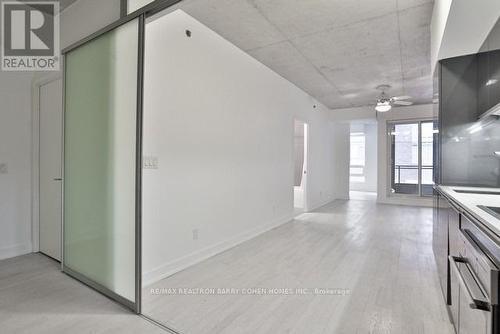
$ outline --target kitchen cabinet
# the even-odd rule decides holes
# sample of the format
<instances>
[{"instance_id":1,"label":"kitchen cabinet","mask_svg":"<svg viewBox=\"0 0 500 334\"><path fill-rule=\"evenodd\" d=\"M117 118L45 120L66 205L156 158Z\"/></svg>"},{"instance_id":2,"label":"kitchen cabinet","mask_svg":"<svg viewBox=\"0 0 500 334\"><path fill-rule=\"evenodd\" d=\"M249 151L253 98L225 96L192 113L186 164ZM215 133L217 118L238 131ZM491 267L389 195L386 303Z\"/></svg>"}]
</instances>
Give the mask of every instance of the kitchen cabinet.
<instances>
[{"instance_id":1,"label":"kitchen cabinet","mask_svg":"<svg viewBox=\"0 0 500 334\"><path fill-rule=\"evenodd\" d=\"M500 246L493 241L469 212L455 198L447 196L438 192L433 230L433 246L440 280L443 290L447 292L447 300L450 318L457 334L500 334L498 305L499 295L498 289L499 281L499 267L500 259L495 255L500 255ZM444 245L447 241L449 255L445 256ZM443 258L447 259L447 271L445 271ZM445 288L444 284L447 278L447 284Z\"/></svg>"},{"instance_id":2,"label":"kitchen cabinet","mask_svg":"<svg viewBox=\"0 0 500 334\"><path fill-rule=\"evenodd\" d=\"M448 226L449 214L451 207L446 199L438 193L435 197L434 211L433 234L433 250L435 257L437 268L439 278L442 292L446 303L449 304L449 274L448 276L449 268L448 257L449 253L448 244Z\"/></svg>"},{"instance_id":3,"label":"kitchen cabinet","mask_svg":"<svg viewBox=\"0 0 500 334\"><path fill-rule=\"evenodd\" d=\"M478 100L477 99L478 106L478 110L477 115L478 117L487 110L491 108L490 103L489 95L490 85L488 82L489 74L489 58L488 53L480 53L477 55L478 61L478 82L477 86Z\"/></svg>"},{"instance_id":4,"label":"kitchen cabinet","mask_svg":"<svg viewBox=\"0 0 500 334\"><path fill-rule=\"evenodd\" d=\"M500 102L500 50L491 51L477 54L477 99L478 107L477 116L479 116Z\"/></svg>"},{"instance_id":5,"label":"kitchen cabinet","mask_svg":"<svg viewBox=\"0 0 500 334\"><path fill-rule=\"evenodd\" d=\"M449 235L449 245L450 255L456 256L460 256L462 251L461 242L460 221L461 217L458 209L453 204L449 204L451 209L448 209L448 213Z\"/></svg>"},{"instance_id":6,"label":"kitchen cabinet","mask_svg":"<svg viewBox=\"0 0 500 334\"><path fill-rule=\"evenodd\" d=\"M449 237L449 252L452 257L460 258L462 255L460 244L461 244L460 227L460 214L456 208L451 205L448 211ZM451 318L457 332L458 332L459 314L459 301L460 289L459 278L456 272L450 268L449 273L449 297L448 301Z\"/></svg>"}]
</instances>

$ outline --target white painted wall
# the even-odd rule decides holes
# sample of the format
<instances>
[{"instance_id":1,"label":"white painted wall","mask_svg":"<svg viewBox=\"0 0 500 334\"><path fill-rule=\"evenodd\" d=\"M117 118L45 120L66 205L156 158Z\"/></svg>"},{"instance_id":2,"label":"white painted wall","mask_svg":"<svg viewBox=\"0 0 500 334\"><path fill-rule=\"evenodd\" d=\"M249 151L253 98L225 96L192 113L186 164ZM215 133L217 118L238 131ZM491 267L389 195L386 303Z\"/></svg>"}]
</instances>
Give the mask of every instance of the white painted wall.
<instances>
[{"instance_id":1,"label":"white painted wall","mask_svg":"<svg viewBox=\"0 0 500 334\"><path fill-rule=\"evenodd\" d=\"M31 252L31 112L31 81L32 75L28 73L12 72L0 72L0 99L1 103L0 114L0 164L7 164L7 173L0 173L0 259L11 257Z\"/></svg>"},{"instance_id":2,"label":"white painted wall","mask_svg":"<svg viewBox=\"0 0 500 334\"><path fill-rule=\"evenodd\" d=\"M436 64L438 60L438 54L440 49L446 26L446 22L447 22L450 11L452 0L435 0L433 10L430 29L431 29L431 65L432 69L431 73L433 73Z\"/></svg>"},{"instance_id":3,"label":"white painted wall","mask_svg":"<svg viewBox=\"0 0 500 334\"><path fill-rule=\"evenodd\" d=\"M480 49L492 28L500 17L500 1L496 0L436 0L434 4L433 16L431 22L431 56L432 72L438 60L463 55L477 53Z\"/></svg>"},{"instance_id":4,"label":"white painted wall","mask_svg":"<svg viewBox=\"0 0 500 334\"><path fill-rule=\"evenodd\" d=\"M366 169L365 175L366 179L365 184L363 191L377 192L378 166L377 160L378 154L378 142L377 123L370 123L365 125L365 131L367 140L365 153L367 170Z\"/></svg>"},{"instance_id":5,"label":"white painted wall","mask_svg":"<svg viewBox=\"0 0 500 334\"><path fill-rule=\"evenodd\" d=\"M32 154L32 129L33 125L32 102L32 82L47 76L53 76L54 72L47 73L19 72L0 72L0 100L2 104L0 111L0 164L7 163L8 167L8 173L0 175L0 259L26 254L32 251L32 203L33 183L37 181L32 176L33 161ZM65 9L61 15L61 47L63 48L94 32L118 19L120 11L120 0L80 0Z\"/></svg>"},{"instance_id":6,"label":"white painted wall","mask_svg":"<svg viewBox=\"0 0 500 334\"><path fill-rule=\"evenodd\" d=\"M293 162L294 118L309 123L309 149L307 206L310 210L334 199L333 176L333 134L327 118L327 109L302 91L182 11L177 11L148 24L146 28L144 155L158 157L159 169L145 169L143 175L143 274L145 284L186 267L282 223L289 221L293 214ZM192 38L186 37L185 29L192 30ZM193 240L193 230L198 230L198 240Z\"/></svg>"},{"instance_id":7,"label":"white painted wall","mask_svg":"<svg viewBox=\"0 0 500 334\"><path fill-rule=\"evenodd\" d=\"M365 182L356 182L350 181L350 190L370 192L376 192L377 190L377 140L377 123L373 121L353 121L350 128L351 132L363 132L365 135L365 168L364 170Z\"/></svg>"},{"instance_id":8,"label":"white painted wall","mask_svg":"<svg viewBox=\"0 0 500 334\"><path fill-rule=\"evenodd\" d=\"M377 120L375 117L375 112L373 107L350 108L331 110L328 116L332 122L342 123L376 121L377 123L377 201L381 203L411 205L432 206L432 199L426 198L407 197L399 195L394 195L390 194L390 188L389 143L387 137L387 121L399 121L417 119L433 119L433 107L431 103L426 105L421 105L393 108L389 113L379 113ZM345 145L345 149L350 150L348 141Z\"/></svg>"},{"instance_id":9,"label":"white painted wall","mask_svg":"<svg viewBox=\"0 0 500 334\"><path fill-rule=\"evenodd\" d=\"M333 162L334 166L333 167L334 180L333 181L336 199L349 199L349 195L350 153L350 124L346 122L334 122L331 127L333 131L333 151L334 155Z\"/></svg>"}]
</instances>

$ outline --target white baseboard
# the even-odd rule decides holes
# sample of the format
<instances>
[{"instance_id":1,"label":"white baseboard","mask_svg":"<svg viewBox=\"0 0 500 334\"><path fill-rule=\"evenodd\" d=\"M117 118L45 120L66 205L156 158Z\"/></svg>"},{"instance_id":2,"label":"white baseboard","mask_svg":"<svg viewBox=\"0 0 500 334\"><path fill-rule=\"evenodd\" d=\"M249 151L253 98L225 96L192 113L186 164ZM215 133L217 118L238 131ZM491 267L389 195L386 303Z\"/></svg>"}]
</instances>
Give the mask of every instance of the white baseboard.
<instances>
[{"instance_id":1,"label":"white baseboard","mask_svg":"<svg viewBox=\"0 0 500 334\"><path fill-rule=\"evenodd\" d=\"M244 242L266 232L286 223L293 219L293 214L291 214L280 218L267 224L261 225L255 228L240 234L230 239L205 248L182 257L178 259L159 266L150 271L143 273L142 282L143 287L147 286L176 273L191 266L201 262L211 257L223 252Z\"/></svg>"},{"instance_id":2,"label":"white baseboard","mask_svg":"<svg viewBox=\"0 0 500 334\"><path fill-rule=\"evenodd\" d=\"M20 244L16 244L11 246L0 248L0 260L1 260L22 255L27 254L32 252L32 247L30 243L22 243Z\"/></svg>"},{"instance_id":3,"label":"white baseboard","mask_svg":"<svg viewBox=\"0 0 500 334\"><path fill-rule=\"evenodd\" d=\"M336 200L341 198L336 198L332 196L332 197L325 200L324 201L314 205L310 208L308 208L307 212L313 211L330 203Z\"/></svg>"}]
</instances>

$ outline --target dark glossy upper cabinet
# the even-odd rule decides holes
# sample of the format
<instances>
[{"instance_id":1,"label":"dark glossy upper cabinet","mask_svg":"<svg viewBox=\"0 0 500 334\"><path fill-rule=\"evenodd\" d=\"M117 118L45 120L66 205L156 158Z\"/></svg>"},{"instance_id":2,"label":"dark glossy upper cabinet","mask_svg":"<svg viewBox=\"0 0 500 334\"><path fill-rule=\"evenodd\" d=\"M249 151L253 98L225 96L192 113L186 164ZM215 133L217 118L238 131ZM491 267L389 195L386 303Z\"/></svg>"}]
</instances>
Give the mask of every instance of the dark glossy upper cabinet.
<instances>
[{"instance_id":1,"label":"dark glossy upper cabinet","mask_svg":"<svg viewBox=\"0 0 500 334\"><path fill-rule=\"evenodd\" d=\"M489 72L488 53L479 53L478 56L478 116L480 115L490 108L489 103L489 84L488 80L489 76Z\"/></svg>"},{"instance_id":2,"label":"dark glossy upper cabinet","mask_svg":"<svg viewBox=\"0 0 500 334\"><path fill-rule=\"evenodd\" d=\"M478 116L479 116L500 102L500 50L496 50L480 53L477 55L478 73Z\"/></svg>"},{"instance_id":3,"label":"dark glossy upper cabinet","mask_svg":"<svg viewBox=\"0 0 500 334\"><path fill-rule=\"evenodd\" d=\"M500 102L500 21L499 19L488 35L480 49L479 53L477 54L478 64L478 114L481 115Z\"/></svg>"}]
</instances>

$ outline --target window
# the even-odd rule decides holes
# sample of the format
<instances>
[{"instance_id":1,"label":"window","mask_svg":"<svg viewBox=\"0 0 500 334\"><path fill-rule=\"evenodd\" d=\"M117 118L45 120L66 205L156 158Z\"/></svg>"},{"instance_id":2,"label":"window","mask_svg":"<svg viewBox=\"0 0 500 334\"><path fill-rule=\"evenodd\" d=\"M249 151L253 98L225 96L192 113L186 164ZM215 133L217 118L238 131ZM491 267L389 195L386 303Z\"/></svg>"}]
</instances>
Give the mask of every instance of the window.
<instances>
[{"instance_id":1,"label":"window","mask_svg":"<svg viewBox=\"0 0 500 334\"><path fill-rule=\"evenodd\" d=\"M365 177L364 173L365 165L365 134L361 132L352 132L350 136L350 181L355 182L365 182Z\"/></svg>"},{"instance_id":2,"label":"window","mask_svg":"<svg viewBox=\"0 0 500 334\"><path fill-rule=\"evenodd\" d=\"M421 196L428 196L432 195L433 184L433 168L434 122L432 121L417 121L406 123L389 123L391 146L391 185L393 193L418 195Z\"/></svg>"}]
</instances>

